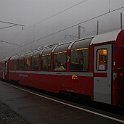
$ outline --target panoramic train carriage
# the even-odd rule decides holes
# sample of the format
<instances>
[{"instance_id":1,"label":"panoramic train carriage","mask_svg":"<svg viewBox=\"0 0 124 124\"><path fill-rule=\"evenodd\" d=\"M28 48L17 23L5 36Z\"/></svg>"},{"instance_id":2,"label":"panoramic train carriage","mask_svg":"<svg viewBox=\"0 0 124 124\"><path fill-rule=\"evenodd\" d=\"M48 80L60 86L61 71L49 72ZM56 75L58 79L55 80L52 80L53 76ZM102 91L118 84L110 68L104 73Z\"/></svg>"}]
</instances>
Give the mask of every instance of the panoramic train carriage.
<instances>
[{"instance_id":1,"label":"panoramic train carriage","mask_svg":"<svg viewBox=\"0 0 124 124\"><path fill-rule=\"evenodd\" d=\"M8 61L8 79L17 81L21 84L26 85L55 93L66 92L74 93L78 94L83 95L92 100L104 103L115 105L120 105L124 104L124 59L123 55L124 49L124 31L115 31L103 34L97 35L94 37L79 40L74 42L70 42L61 44L52 45L45 47L41 50L33 53L33 54L26 55L19 57L11 57Z\"/></svg>"}]
</instances>

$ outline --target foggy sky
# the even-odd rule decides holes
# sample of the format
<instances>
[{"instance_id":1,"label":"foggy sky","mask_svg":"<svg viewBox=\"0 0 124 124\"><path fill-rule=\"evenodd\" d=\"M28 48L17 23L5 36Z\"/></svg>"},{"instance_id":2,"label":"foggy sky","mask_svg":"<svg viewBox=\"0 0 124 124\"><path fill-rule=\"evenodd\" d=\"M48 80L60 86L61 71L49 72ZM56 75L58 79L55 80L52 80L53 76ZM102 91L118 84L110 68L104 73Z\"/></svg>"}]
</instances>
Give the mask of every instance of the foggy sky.
<instances>
[{"instance_id":1,"label":"foggy sky","mask_svg":"<svg viewBox=\"0 0 124 124\"><path fill-rule=\"evenodd\" d=\"M124 6L124 0L0 0L0 21L4 21L16 23L24 25L23 31L21 26L16 26L9 28L4 29L0 29L0 41L7 41L6 43L4 42L0 42L0 57L1 59L9 56L15 55L13 54L23 53L27 51L35 49L42 45L50 44L58 42L66 42L70 40L76 40L77 34L77 26L68 29L50 36L49 35L55 32L57 32L71 26L100 15ZM120 25L119 17L121 11L124 15L124 10L123 8L119 10L112 13L93 20L89 22L80 24L82 27L81 33L81 37L85 37L91 35L95 35L96 33L96 21L99 20L100 24L99 29L100 27L100 33L111 30L118 29ZM0 28L10 26L10 24L8 24L0 23Z\"/></svg>"}]
</instances>

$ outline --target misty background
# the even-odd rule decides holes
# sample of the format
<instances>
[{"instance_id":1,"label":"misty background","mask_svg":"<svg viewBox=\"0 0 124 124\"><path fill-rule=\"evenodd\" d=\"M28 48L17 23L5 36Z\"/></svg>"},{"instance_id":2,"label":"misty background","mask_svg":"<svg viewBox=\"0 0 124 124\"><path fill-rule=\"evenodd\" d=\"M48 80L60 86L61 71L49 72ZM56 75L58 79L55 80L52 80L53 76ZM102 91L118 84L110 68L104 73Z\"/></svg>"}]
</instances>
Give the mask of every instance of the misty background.
<instances>
[{"instance_id":1,"label":"misty background","mask_svg":"<svg viewBox=\"0 0 124 124\"><path fill-rule=\"evenodd\" d=\"M0 0L0 60L17 54L23 54L29 51L33 51L33 50L43 46L60 42L66 42L73 41L78 39L78 26L80 26L80 37L83 38L92 36L96 35L97 31L97 21L99 21L99 33L102 33L118 29L120 28L120 13L122 13L123 21L124 22L124 0ZM124 24L122 25L124 28Z\"/></svg>"}]
</instances>

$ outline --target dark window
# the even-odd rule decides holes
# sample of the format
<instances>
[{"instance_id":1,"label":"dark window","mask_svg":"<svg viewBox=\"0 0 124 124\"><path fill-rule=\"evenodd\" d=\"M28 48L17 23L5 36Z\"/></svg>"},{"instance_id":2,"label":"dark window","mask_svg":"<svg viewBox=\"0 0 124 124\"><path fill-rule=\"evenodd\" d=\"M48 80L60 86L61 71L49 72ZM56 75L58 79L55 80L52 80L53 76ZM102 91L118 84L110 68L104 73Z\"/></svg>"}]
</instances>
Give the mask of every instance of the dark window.
<instances>
[{"instance_id":1,"label":"dark window","mask_svg":"<svg viewBox=\"0 0 124 124\"><path fill-rule=\"evenodd\" d=\"M31 70L31 57L25 57L25 70Z\"/></svg>"},{"instance_id":2,"label":"dark window","mask_svg":"<svg viewBox=\"0 0 124 124\"><path fill-rule=\"evenodd\" d=\"M89 49L87 48L81 48L79 49L71 50L71 63L70 67L71 71L88 71L89 59L88 60L89 56Z\"/></svg>"},{"instance_id":3,"label":"dark window","mask_svg":"<svg viewBox=\"0 0 124 124\"><path fill-rule=\"evenodd\" d=\"M88 38L86 39L82 39L78 41L74 42L74 43L71 48L71 55L70 66L70 70L73 71L88 71L89 63L89 46L91 42L92 38Z\"/></svg>"},{"instance_id":4,"label":"dark window","mask_svg":"<svg viewBox=\"0 0 124 124\"><path fill-rule=\"evenodd\" d=\"M70 43L66 43L58 45L54 52L54 70L57 71L66 71L66 62L67 50Z\"/></svg>"},{"instance_id":5,"label":"dark window","mask_svg":"<svg viewBox=\"0 0 124 124\"><path fill-rule=\"evenodd\" d=\"M47 55L42 55L41 62L42 60L41 64L42 62L41 66L41 70L43 70L47 71L51 70L51 55L49 54L45 54Z\"/></svg>"},{"instance_id":6,"label":"dark window","mask_svg":"<svg viewBox=\"0 0 124 124\"><path fill-rule=\"evenodd\" d=\"M32 70L39 70L40 63L39 62L39 54L35 55L33 55L32 58Z\"/></svg>"},{"instance_id":7,"label":"dark window","mask_svg":"<svg viewBox=\"0 0 124 124\"><path fill-rule=\"evenodd\" d=\"M66 69L66 52L57 52L59 53L54 53L54 70L57 71L65 71Z\"/></svg>"}]
</instances>

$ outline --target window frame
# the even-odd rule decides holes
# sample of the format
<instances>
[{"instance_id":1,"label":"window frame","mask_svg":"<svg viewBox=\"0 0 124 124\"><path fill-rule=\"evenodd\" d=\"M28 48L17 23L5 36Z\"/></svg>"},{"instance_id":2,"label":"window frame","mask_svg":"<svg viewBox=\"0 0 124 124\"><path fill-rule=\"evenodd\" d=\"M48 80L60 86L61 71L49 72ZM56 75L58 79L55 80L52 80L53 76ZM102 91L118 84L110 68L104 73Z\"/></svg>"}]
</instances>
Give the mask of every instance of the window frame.
<instances>
[{"instance_id":1,"label":"window frame","mask_svg":"<svg viewBox=\"0 0 124 124\"><path fill-rule=\"evenodd\" d=\"M98 50L97 48L96 55L96 71L104 72L108 70L108 48L99 48ZM100 69L102 70L98 69L98 51L100 50L107 50L107 56L106 65L104 70Z\"/></svg>"},{"instance_id":2,"label":"window frame","mask_svg":"<svg viewBox=\"0 0 124 124\"><path fill-rule=\"evenodd\" d=\"M54 56L53 65L53 70L56 71L60 71L65 72L67 69L67 50L65 51L60 51L62 52L58 51L60 52L54 52ZM62 66L60 63L60 70L58 66L58 70L55 66L57 65L55 64L60 62L55 60L57 59L55 58L57 53L59 54L60 53L65 53L65 65L64 67L62 63Z\"/></svg>"},{"instance_id":3,"label":"window frame","mask_svg":"<svg viewBox=\"0 0 124 124\"><path fill-rule=\"evenodd\" d=\"M51 53L47 54L49 53L45 54L40 54L40 59L41 57L40 61L41 65L40 70L45 71L51 71L52 66L51 61L52 58ZM47 68L49 69L44 69L43 66L43 57L47 57L45 56L49 57L48 56L50 57L49 61L50 59L49 63L50 61L49 65L50 63L50 67Z\"/></svg>"},{"instance_id":4,"label":"window frame","mask_svg":"<svg viewBox=\"0 0 124 124\"><path fill-rule=\"evenodd\" d=\"M54 60L53 58L53 71L55 71L66 72L67 70L67 56L68 48L71 42L66 42L68 43L64 43L57 45L58 46L54 49L53 54L54 52L53 56ZM64 54L65 56L65 61L63 65L63 63L59 61L57 62L55 58L57 53L58 55L60 53L66 53ZM57 63L58 63L58 64L57 65ZM56 67L57 66L59 67ZM57 70L57 68L58 68L58 69Z\"/></svg>"},{"instance_id":5,"label":"window frame","mask_svg":"<svg viewBox=\"0 0 124 124\"><path fill-rule=\"evenodd\" d=\"M33 71L38 71L40 68L40 54L38 52L37 54L33 54L32 56L31 63L31 67ZM38 58L36 59L38 59L38 63L36 64L34 64L34 61L33 63L34 59ZM35 60L35 61L36 61L37 60ZM38 68L35 68L36 67Z\"/></svg>"},{"instance_id":6,"label":"window frame","mask_svg":"<svg viewBox=\"0 0 124 124\"><path fill-rule=\"evenodd\" d=\"M73 72L88 72L89 70L89 57L90 51L89 47L85 48L81 47L82 48L71 49L70 60L70 71ZM72 59L71 61L72 57L72 51L77 51L79 49L83 49L81 50L82 52L84 48L85 49L89 50L88 51L88 56L86 57L88 57L87 61L88 59L87 70L83 70L83 68L84 62L82 62L82 70L75 69L71 69L71 63ZM85 61L84 60L82 55L82 61Z\"/></svg>"}]
</instances>

